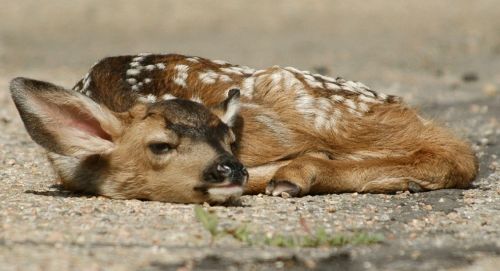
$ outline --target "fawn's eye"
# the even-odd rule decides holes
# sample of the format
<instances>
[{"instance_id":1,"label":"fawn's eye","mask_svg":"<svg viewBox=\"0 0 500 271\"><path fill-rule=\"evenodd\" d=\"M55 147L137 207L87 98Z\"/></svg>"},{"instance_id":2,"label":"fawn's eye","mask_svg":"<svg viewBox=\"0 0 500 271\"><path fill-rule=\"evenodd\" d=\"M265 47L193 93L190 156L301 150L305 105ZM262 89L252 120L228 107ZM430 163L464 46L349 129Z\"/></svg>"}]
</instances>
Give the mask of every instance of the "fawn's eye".
<instances>
[{"instance_id":1,"label":"fawn's eye","mask_svg":"<svg viewBox=\"0 0 500 271\"><path fill-rule=\"evenodd\" d=\"M160 155L168 153L169 151L173 149L173 147L171 144L162 142L157 142L153 143L150 143L148 146L151 152L157 155Z\"/></svg>"}]
</instances>

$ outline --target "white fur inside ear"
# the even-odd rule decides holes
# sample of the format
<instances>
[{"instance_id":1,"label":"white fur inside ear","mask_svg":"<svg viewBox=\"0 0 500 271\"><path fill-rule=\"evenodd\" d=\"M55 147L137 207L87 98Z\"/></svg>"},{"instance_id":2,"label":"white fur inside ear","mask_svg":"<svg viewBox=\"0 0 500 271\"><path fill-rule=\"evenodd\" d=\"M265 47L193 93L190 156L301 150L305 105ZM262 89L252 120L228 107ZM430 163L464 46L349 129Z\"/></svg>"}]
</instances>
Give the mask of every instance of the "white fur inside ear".
<instances>
[{"instance_id":1,"label":"white fur inside ear","mask_svg":"<svg viewBox=\"0 0 500 271\"><path fill-rule=\"evenodd\" d=\"M225 112L221 119L224 123L230 127L232 127L239 113L240 109L240 99L239 95L234 95L229 99L231 99L227 104Z\"/></svg>"}]
</instances>

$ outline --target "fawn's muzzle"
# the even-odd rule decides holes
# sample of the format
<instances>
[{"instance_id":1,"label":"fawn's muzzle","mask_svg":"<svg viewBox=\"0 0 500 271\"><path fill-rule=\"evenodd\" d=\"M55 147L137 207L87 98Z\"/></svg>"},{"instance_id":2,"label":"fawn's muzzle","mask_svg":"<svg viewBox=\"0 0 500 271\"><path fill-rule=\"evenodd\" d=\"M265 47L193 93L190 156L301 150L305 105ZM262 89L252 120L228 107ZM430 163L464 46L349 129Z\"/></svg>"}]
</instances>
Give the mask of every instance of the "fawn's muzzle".
<instances>
[{"instance_id":1,"label":"fawn's muzzle","mask_svg":"<svg viewBox=\"0 0 500 271\"><path fill-rule=\"evenodd\" d=\"M224 157L220 159L207 169L204 173L204 181L209 183L216 184L220 184L226 182L237 185L244 185L248 178L248 173L245 167L238 161L232 157Z\"/></svg>"}]
</instances>

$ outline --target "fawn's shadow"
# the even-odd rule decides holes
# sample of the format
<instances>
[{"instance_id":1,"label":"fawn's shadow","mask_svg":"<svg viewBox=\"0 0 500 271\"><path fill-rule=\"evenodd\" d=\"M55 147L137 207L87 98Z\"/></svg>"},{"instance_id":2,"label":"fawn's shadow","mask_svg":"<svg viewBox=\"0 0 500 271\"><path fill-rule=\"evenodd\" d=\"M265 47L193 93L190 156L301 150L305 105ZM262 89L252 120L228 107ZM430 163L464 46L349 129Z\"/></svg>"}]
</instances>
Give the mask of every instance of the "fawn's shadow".
<instances>
[{"instance_id":1,"label":"fawn's shadow","mask_svg":"<svg viewBox=\"0 0 500 271\"><path fill-rule=\"evenodd\" d=\"M96 195L80 193L69 191L64 189L62 185L54 184L49 187L50 190L39 191L35 190L25 190L24 193L36 195L40 196L55 197L71 198L72 197L83 197L87 198L96 197ZM233 199L229 201L224 203L214 204L213 206L236 207L249 207L250 205L242 203L241 199ZM143 199L135 199L146 202L151 200Z\"/></svg>"},{"instance_id":2,"label":"fawn's shadow","mask_svg":"<svg viewBox=\"0 0 500 271\"><path fill-rule=\"evenodd\" d=\"M64 189L62 185L56 184L49 186L49 190L42 190L44 191L38 190L25 190L24 193L37 195L41 196L58 197L62 197L66 198L73 197L91 197L94 195L72 192Z\"/></svg>"}]
</instances>

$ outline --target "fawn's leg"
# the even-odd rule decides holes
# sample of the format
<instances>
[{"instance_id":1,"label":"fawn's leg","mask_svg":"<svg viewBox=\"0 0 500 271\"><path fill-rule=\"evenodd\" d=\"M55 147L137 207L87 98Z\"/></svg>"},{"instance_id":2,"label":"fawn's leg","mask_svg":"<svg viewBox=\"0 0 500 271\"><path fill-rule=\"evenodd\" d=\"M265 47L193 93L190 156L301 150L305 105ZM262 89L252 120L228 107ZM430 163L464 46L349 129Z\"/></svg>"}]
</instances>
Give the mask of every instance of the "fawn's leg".
<instances>
[{"instance_id":1,"label":"fawn's leg","mask_svg":"<svg viewBox=\"0 0 500 271\"><path fill-rule=\"evenodd\" d=\"M411 155L403 157L374 159L358 161L344 160L330 160L309 156L299 157L277 171L266 188L266 193L270 195L279 196L285 193L291 196L310 194L350 192L388 193L407 190L415 191L457 187L465 187L472 181L475 170L473 165L462 165L440 156L432 152L418 151Z\"/></svg>"},{"instance_id":2,"label":"fawn's leg","mask_svg":"<svg viewBox=\"0 0 500 271\"><path fill-rule=\"evenodd\" d=\"M266 187L268 183L279 169L289 164L292 160L286 160L288 161L283 161L272 163L267 164L255 167L249 167L247 168L249 175L249 180L245 188L245 194L253 194L264 193Z\"/></svg>"}]
</instances>

